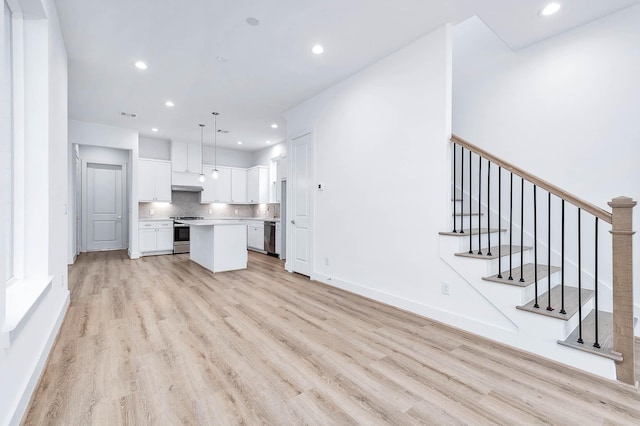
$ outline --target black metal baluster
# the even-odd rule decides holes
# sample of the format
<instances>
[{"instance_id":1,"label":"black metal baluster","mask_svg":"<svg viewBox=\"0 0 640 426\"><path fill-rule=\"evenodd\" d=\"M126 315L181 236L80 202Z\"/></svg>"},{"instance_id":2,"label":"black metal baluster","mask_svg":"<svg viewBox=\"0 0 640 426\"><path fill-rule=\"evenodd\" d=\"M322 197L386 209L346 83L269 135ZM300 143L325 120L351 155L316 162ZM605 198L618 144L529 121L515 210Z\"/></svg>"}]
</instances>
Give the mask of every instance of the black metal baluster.
<instances>
[{"instance_id":1,"label":"black metal baluster","mask_svg":"<svg viewBox=\"0 0 640 426\"><path fill-rule=\"evenodd\" d=\"M487 206L488 204L487 213L487 227L488 233L487 231L488 241L488 249L487 256L492 256L491 249L491 240L490 221L490 217L491 213L490 208L491 208L490 197L490 191L491 185L490 187L491 165L491 161L488 161L488 171L487 194Z\"/></svg>"},{"instance_id":2,"label":"black metal baluster","mask_svg":"<svg viewBox=\"0 0 640 426\"><path fill-rule=\"evenodd\" d=\"M464 235L463 225L464 213L463 215L464 207L464 148L465 147L461 146L461 197L460 202L461 200L460 219L460 233Z\"/></svg>"},{"instance_id":3,"label":"black metal baluster","mask_svg":"<svg viewBox=\"0 0 640 426\"><path fill-rule=\"evenodd\" d=\"M497 277L498 278L502 279L503 277L501 273L501 229L500 231L501 225L501 174L502 176L501 170L501 166L499 166L498 171L498 267L499 271Z\"/></svg>"},{"instance_id":4,"label":"black metal baluster","mask_svg":"<svg viewBox=\"0 0 640 426\"><path fill-rule=\"evenodd\" d=\"M562 202L561 217L561 277L561 309L559 312L562 314L566 314L565 305L565 276L564 272L565 260L565 201L563 198Z\"/></svg>"},{"instance_id":5,"label":"black metal baluster","mask_svg":"<svg viewBox=\"0 0 640 426\"><path fill-rule=\"evenodd\" d=\"M582 338L582 312L581 277L582 275L581 270L581 210L582 209L578 208L578 303L579 325L579 337L577 343L583 344L584 342Z\"/></svg>"},{"instance_id":6,"label":"black metal baluster","mask_svg":"<svg viewBox=\"0 0 640 426\"><path fill-rule=\"evenodd\" d=\"M521 245L520 258L520 270L521 274L519 282L525 282L523 277L524 265L523 261L524 251L524 178L521 178L521 237L520 241Z\"/></svg>"},{"instance_id":7,"label":"black metal baluster","mask_svg":"<svg viewBox=\"0 0 640 426\"><path fill-rule=\"evenodd\" d=\"M536 185L533 185L533 205L534 227L534 279L535 299L534 308L539 308L538 299L538 276L537 267L538 263L537 250L537 189Z\"/></svg>"},{"instance_id":8,"label":"black metal baluster","mask_svg":"<svg viewBox=\"0 0 640 426\"><path fill-rule=\"evenodd\" d=\"M548 196L548 271L551 272L551 194L549 191ZM547 311L552 311L555 309L551 307L551 279L549 273L548 280L548 290L547 294L548 302Z\"/></svg>"},{"instance_id":9,"label":"black metal baluster","mask_svg":"<svg viewBox=\"0 0 640 426\"><path fill-rule=\"evenodd\" d=\"M456 143L453 143L453 198L454 209L453 222L453 233L457 233L456 227L456 223L457 219L456 214L456 163L456 150L457 146Z\"/></svg>"},{"instance_id":10,"label":"black metal baluster","mask_svg":"<svg viewBox=\"0 0 640 426\"><path fill-rule=\"evenodd\" d=\"M478 195L478 246L479 246L477 255L482 255L481 242L481 188L482 166L482 157L478 155L479 161L479 169L478 190L479 188Z\"/></svg>"},{"instance_id":11,"label":"black metal baluster","mask_svg":"<svg viewBox=\"0 0 640 426\"><path fill-rule=\"evenodd\" d=\"M598 332L598 217L595 217L595 272L595 308L595 341L592 347L600 348Z\"/></svg>"},{"instance_id":12,"label":"black metal baluster","mask_svg":"<svg viewBox=\"0 0 640 426\"><path fill-rule=\"evenodd\" d=\"M473 254L472 245L472 152L473 151L469 150L469 250L468 254Z\"/></svg>"},{"instance_id":13,"label":"black metal baluster","mask_svg":"<svg viewBox=\"0 0 640 426\"><path fill-rule=\"evenodd\" d=\"M508 280L513 280L512 273L512 258L513 252L512 254L513 226L513 172L510 175L510 210L509 215L510 219L510 225L509 248L509 275Z\"/></svg>"}]
</instances>

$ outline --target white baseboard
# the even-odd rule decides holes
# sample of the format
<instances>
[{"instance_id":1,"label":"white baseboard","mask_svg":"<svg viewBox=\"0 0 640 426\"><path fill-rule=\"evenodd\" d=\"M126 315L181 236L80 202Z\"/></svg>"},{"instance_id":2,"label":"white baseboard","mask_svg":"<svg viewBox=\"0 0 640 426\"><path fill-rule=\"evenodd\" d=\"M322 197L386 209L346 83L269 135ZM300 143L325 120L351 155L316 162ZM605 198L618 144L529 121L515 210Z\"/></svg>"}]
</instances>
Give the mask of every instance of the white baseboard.
<instances>
[{"instance_id":1,"label":"white baseboard","mask_svg":"<svg viewBox=\"0 0 640 426\"><path fill-rule=\"evenodd\" d=\"M57 336L69 306L70 302L70 293L67 289L66 297L55 322L46 341L45 346L42 351L25 389L16 408L9 424L18 426L23 418L38 384L45 367L54 342Z\"/></svg>"},{"instance_id":2,"label":"white baseboard","mask_svg":"<svg viewBox=\"0 0 640 426\"><path fill-rule=\"evenodd\" d=\"M517 327L509 328L502 327L496 324L485 322L477 318L472 318L457 312L448 311L436 306L419 302L380 291L375 289L322 274L314 273L311 279L382 303L455 327L510 345L517 345L518 331Z\"/></svg>"}]
</instances>

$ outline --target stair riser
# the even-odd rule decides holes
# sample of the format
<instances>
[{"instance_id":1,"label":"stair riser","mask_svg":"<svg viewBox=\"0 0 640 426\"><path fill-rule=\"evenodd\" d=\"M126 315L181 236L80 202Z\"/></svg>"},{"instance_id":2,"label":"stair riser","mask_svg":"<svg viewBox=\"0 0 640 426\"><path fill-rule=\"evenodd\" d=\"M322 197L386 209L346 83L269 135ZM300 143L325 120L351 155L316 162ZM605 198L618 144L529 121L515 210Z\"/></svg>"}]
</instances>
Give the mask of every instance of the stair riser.
<instances>
[{"instance_id":1,"label":"stair riser","mask_svg":"<svg viewBox=\"0 0 640 426\"><path fill-rule=\"evenodd\" d=\"M497 258L495 259L488 260L488 266L489 274L484 276L489 276L497 274L500 272L500 267L504 271L509 269L510 263L508 253L502 256L502 260L500 263ZM515 268L521 266L520 259L520 252L513 254L511 261L512 268ZM532 259L528 251L525 251L523 255L523 264L531 263Z\"/></svg>"},{"instance_id":2,"label":"stair riser","mask_svg":"<svg viewBox=\"0 0 640 426\"><path fill-rule=\"evenodd\" d=\"M528 302L534 298L535 294L535 284L531 284L524 288L524 299L523 304ZM548 277L546 277L538 280L538 296L549 290ZM558 285L560 285L560 281L559 274L557 273L551 275L551 287L552 289ZM519 279L519 277L514 277L515 280Z\"/></svg>"},{"instance_id":3,"label":"stair riser","mask_svg":"<svg viewBox=\"0 0 640 426\"><path fill-rule=\"evenodd\" d=\"M478 216L462 216L463 224L463 229L469 229L471 223L471 228L478 228L478 220L479 222ZM453 227L453 219L455 219L455 227L459 232L460 228L460 216L452 217L450 225L452 231ZM482 216L482 227L486 227L486 220Z\"/></svg>"},{"instance_id":4,"label":"stair riser","mask_svg":"<svg viewBox=\"0 0 640 426\"><path fill-rule=\"evenodd\" d=\"M488 234L474 235L471 236L471 246L473 250L477 252L479 247L485 248L490 246L489 243L489 238L490 240L491 246L497 246L499 240L497 231L496 233L491 233L490 238ZM460 246L458 252L465 252L469 250L469 246L470 240L468 233L459 237ZM503 245L507 244L509 243L508 236L505 232L502 232L501 241ZM513 245L516 245L515 241Z\"/></svg>"}]
</instances>

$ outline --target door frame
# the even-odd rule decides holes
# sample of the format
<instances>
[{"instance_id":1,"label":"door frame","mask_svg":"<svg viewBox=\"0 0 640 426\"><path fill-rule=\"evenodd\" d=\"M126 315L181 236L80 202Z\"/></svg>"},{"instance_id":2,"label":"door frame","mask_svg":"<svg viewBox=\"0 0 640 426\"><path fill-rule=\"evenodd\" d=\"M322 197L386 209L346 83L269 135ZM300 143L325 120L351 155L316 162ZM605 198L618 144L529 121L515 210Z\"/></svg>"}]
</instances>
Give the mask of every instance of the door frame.
<instances>
[{"instance_id":1,"label":"door frame","mask_svg":"<svg viewBox=\"0 0 640 426\"><path fill-rule=\"evenodd\" d=\"M295 216L294 213L295 200L294 191L296 177L294 174L294 141L309 134L311 142L311 167L312 169L310 178L311 182L309 193L309 204L310 217L309 224L310 228L308 245L309 255L309 265L310 269L309 274L310 279L314 280L315 270L315 190L315 173L316 169L315 164L315 133L313 129L309 128L289 135L287 146L287 163L286 214L287 218L285 226L287 252L291 253L295 253L295 249L293 241L294 232L292 228L291 219ZM294 272L292 256L287 255L285 261L285 269L289 272Z\"/></svg>"},{"instance_id":2,"label":"door frame","mask_svg":"<svg viewBox=\"0 0 640 426\"><path fill-rule=\"evenodd\" d=\"M82 174L81 181L81 200L82 210L81 219L82 239L81 237L82 246L80 249L81 252L87 252L88 239L87 230L88 215L87 200L88 200L87 169L89 164L94 164L112 166L120 166L122 175L122 188L121 192L122 200L122 224L121 228L123 245L123 249L128 249L130 244L128 231L129 227L128 206L127 180L128 182L127 167L127 163L105 162L87 161L83 158L81 170Z\"/></svg>"}]
</instances>

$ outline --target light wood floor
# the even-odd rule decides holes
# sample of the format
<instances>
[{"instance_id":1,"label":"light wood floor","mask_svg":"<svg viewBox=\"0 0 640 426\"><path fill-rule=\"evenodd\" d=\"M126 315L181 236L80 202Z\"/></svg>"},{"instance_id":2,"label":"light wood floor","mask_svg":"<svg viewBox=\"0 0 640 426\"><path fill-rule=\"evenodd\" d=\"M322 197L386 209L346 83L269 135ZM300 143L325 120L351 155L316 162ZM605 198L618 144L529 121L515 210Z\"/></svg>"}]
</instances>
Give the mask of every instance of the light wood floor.
<instances>
[{"instance_id":1,"label":"light wood floor","mask_svg":"<svg viewBox=\"0 0 640 426\"><path fill-rule=\"evenodd\" d=\"M527 424L538 423L573 424L640 424L640 394L631 388L600 379L378 303L284 272L279 260L251 253L249 270L212 274L189 261L187 255L149 257L131 262L123 251L83 254L70 270L71 305L24 423L29 425L260 424L284 425L293 424Z\"/></svg>"}]
</instances>

